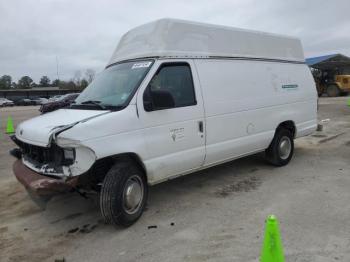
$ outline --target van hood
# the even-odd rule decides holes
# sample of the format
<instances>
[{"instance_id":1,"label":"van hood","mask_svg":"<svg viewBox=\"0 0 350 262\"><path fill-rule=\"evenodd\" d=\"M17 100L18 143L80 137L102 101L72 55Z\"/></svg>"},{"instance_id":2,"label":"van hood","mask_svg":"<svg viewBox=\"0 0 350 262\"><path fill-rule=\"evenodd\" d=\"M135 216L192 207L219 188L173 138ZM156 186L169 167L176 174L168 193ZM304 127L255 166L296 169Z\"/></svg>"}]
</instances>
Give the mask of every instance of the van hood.
<instances>
[{"instance_id":1,"label":"van hood","mask_svg":"<svg viewBox=\"0 0 350 262\"><path fill-rule=\"evenodd\" d=\"M87 121L91 119L110 112L111 111L90 110L64 109L61 109L42 115L33 118L25 121L18 125L16 129L16 138L26 143L45 147L49 145L51 138L53 134L68 128L78 123L83 121Z\"/></svg>"}]
</instances>

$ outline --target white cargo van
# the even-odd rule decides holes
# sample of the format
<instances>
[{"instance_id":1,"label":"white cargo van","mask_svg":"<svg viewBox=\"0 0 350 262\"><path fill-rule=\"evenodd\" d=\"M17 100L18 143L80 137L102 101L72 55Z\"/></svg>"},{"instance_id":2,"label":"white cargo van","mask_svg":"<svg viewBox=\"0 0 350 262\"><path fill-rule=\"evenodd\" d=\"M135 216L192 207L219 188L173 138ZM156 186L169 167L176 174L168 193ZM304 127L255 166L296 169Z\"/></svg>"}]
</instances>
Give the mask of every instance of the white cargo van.
<instances>
[{"instance_id":1,"label":"white cargo van","mask_svg":"<svg viewBox=\"0 0 350 262\"><path fill-rule=\"evenodd\" d=\"M104 71L80 94L74 105L23 122L17 128L13 139L19 148L12 150L12 154L18 158L13 167L16 176L32 195L47 197L53 194L70 190L82 191L93 190L100 192L100 204L103 217L111 223L126 226L131 225L141 216L146 204L148 186L244 156L265 151L268 161L277 166L287 165L293 154L293 139L313 133L317 124L317 93L311 73L305 64L301 42L295 38L259 32L171 19L162 19L133 29L123 36Z\"/></svg>"}]
</instances>

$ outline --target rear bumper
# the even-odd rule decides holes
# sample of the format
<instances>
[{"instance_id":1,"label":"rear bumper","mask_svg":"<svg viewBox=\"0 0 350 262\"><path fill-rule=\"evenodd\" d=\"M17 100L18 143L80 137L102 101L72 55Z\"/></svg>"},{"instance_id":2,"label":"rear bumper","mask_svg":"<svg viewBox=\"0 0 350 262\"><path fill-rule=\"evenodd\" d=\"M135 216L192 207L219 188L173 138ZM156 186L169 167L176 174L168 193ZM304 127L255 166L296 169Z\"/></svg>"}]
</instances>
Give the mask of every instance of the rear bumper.
<instances>
[{"instance_id":1,"label":"rear bumper","mask_svg":"<svg viewBox=\"0 0 350 262\"><path fill-rule=\"evenodd\" d=\"M64 180L53 178L38 174L27 167L23 164L21 160L16 160L13 166L13 170L14 174L19 182L29 191L35 195L40 196L50 196L61 193L72 191L77 184L78 178L76 177L69 180Z\"/></svg>"}]
</instances>

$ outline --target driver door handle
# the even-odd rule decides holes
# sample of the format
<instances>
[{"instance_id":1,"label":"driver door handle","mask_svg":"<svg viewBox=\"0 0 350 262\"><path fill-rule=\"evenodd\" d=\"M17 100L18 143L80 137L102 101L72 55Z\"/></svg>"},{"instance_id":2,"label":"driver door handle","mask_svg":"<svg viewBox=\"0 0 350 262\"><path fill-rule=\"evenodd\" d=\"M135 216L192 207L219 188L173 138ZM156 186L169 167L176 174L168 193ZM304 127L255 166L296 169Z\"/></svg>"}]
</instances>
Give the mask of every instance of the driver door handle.
<instances>
[{"instance_id":1,"label":"driver door handle","mask_svg":"<svg viewBox=\"0 0 350 262\"><path fill-rule=\"evenodd\" d=\"M199 121L198 124L199 132L202 133L203 133L203 121Z\"/></svg>"}]
</instances>

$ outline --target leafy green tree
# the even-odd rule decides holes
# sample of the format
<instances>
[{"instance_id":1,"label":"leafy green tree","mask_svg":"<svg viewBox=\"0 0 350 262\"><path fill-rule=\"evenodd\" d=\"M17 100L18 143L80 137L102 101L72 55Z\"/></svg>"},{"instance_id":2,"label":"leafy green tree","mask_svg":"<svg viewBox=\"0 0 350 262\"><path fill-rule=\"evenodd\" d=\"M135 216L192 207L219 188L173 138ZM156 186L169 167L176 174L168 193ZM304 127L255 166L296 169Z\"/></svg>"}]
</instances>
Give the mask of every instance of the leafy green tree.
<instances>
[{"instance_id":1,"label":"leafy green tree","mask_svg":"<svg viewBox=\"0 0 350 262\"><path fill-rule=\"evenodd\" d=\"M85 89L88 85L90 83L84 78L83 78L80 83L80 88L81 90Z\"/></svg>"},{"instance_id":2,"label":"leafy green tree","mask_svg":"<svg viewBox=\"0 0 350 262\"><path fill-rule=\"evenodd\" d=\"M77 87L74 81L72 80L71 80L67 82L65 81L59 81L59 88L62 89L69 89L73 90L77 89Z\"/></svg>"},{"instance_id":3,"label":"leafy green tree","mask_svg":"<svg viewBox=\"0 0 350 262\"><path fill-rule=\"evenodd\" d=\"M7 75L3 75L0 79L0 89L10 89L11 87L11 83L12 79L11 76Z\"/></svg>"},{"instance_id":4,"label":"leafy green tree","mask_svg":"<svg viewBox=\"0 0 350 262\"><path fill-rule=\"evenodd\" d=\"M71 80L72 81L67 82L67 84L66 88L69 89L73 90L77 89L77 84L75 82Z\"/></svg>"},{"instance_id":5,"label":"leafy green tree","mask_svg":"<svg viewBox=\"0 0 350 262\"><path fill-rule=\"evenodd\" d=\"M58 87L60 84L60 80L58 79L56 79L52 81L51 86L54 87Z\"/></svg>"},{"instance_id":6,"label":"leafy green tree","mask_svg":"<svg viewBox=\"0 0 350 262\"><path fill-rule=\"evenodd\" d=\"M32 79L28 76L24 76L22 77L18 80L18 82L17 87L20 88L26 89L30 88L33 83L34 83Z\"/></svg>"},{"instance_id":7,"label":"leafy green tree","mask_svg":"<svg viewBox=\"0 0 350 262\"><path fill-rule=\"evenodd\" d=\"M62 80L60 80L59 83L58 87L59 85L59 89L66 89L67 82Z\"/></svg>"},{"instance_id":8,"label":"leafy green tree","mask_svg":"<svg viewBox=\"0 0 350 262\"><path fill-rule=\"evenodd\" d=\"M39 86L43 87L47 87L49 86L51 81L50 80L47 76L42 76L39 83Z\"/></svg>"}]
</instances>

